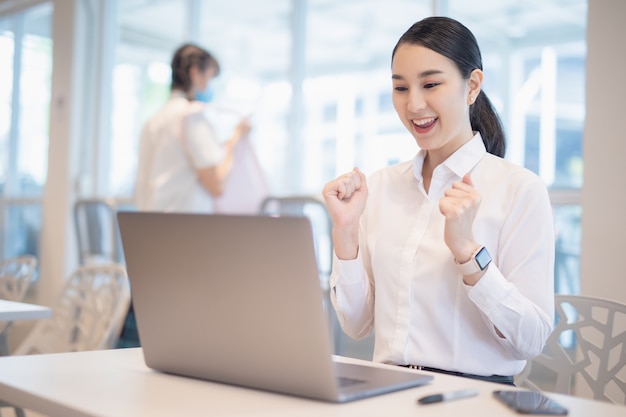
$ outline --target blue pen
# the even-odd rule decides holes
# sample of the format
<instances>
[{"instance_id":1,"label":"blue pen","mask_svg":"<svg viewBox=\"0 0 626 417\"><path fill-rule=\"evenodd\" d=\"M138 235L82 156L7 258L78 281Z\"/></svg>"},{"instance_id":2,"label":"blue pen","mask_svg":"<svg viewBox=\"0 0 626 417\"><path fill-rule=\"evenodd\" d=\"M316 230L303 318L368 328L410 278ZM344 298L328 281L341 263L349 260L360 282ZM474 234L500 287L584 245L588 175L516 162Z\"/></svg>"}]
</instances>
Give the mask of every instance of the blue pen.
<instances>
[{"instance_id":1,"label":"blue pen","mask_svg":"<svg viewBox=\"0 0 626 417\"><path fill-rule=\"evenodd\" d=\"M430 395L420 398L418 401L419 404L428 404L454 400L463 398L467 398L477 396L480 392L476 389L469 389L467 390L453 391L453 392L438 394Z\"/></svg>"}]
</instances>

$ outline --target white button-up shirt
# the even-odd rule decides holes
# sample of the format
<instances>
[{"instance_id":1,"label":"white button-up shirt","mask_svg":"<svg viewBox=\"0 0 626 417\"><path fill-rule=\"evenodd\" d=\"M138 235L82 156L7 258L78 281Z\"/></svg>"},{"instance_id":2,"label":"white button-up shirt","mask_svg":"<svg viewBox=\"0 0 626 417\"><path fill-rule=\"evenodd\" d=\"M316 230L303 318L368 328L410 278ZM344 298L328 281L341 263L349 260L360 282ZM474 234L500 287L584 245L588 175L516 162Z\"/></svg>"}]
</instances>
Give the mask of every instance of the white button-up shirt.
<instances>
[{"instance_id":1,"label":"white button-up shirt","mask_svg":"<svg viewBox=\"0 0 626 417\"><path fill-rule=\"evenodd\" d=\"M379 170L368 179L369 194L366 208L360 221L358 258L348 261L335 258L330 282L332 301L344 332L355 338L362 338L375 331L374 361L387 363L419 365L481 375L514 375L520 372L528 359L540 353L552 328L554 313L554 239L552 213L546 187L542 180L531 172L486 152L479 133L434 170L428 194L424 188L421 172L425 154L421 150L413 160ZM444 218L438 207L439 201L454 181L460 181L469 171L475 188L481 193L481 203L473 225L475 240L488 248L493 260L478 283L473 286L465 285L455 265L453 256L443 240ZM498 336L496 328L505 336Z\"/></svg>"},{"instance_id":2,"label":"white button-up shirt","mask_svg":"<svg viewBox=\"0 0 626 417\"><path fill-rule=\"evenodd\" d=\"M210 212L214 210L212 197L199 181L196 170L218 165L224 157L224 151L212 127L201 111L202 105L190 103L182 92L174 90L165 106L147 121L142 131L139 152L137 179L135 191L136 203L139 210L146 210L172 212Z\"/></svg>"}]
</instances>

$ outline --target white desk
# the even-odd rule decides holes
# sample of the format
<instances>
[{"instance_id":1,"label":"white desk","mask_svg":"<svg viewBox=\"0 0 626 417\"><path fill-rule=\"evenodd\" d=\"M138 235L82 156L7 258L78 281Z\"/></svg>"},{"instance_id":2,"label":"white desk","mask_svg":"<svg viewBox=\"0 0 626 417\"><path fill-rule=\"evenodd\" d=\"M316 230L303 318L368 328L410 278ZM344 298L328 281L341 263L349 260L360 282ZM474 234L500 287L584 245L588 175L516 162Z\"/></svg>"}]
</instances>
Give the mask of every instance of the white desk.
<instances>
[{"instance_id":1,"label":"white desk","mask_svg":"<svg viewBox=\"0 0 626 417\"><path fill-rule=\"evenodd\" d=\"M164 374L150 370L145 366L141 348L102 351L6 357L0 358L0 398L21 407L31 409L52 417L112 417L131 416L135 417L206 416L294 417L345 416L375 417L388 416L406 417L425 416L468 416L495 417L518 416L492 397L493 389L503 389L503 385L438 374L429 385L344 404L333 404ZM567 396L549 395L569 408L571 417L626 417L626 407ZM428 405L417 405L416 399L424 395L472 387L479 388L479 397ZM352 359L340 358L347 361L360 362Z\"/></svg>"},{"instance_id":2,"label":"white desk","mask_svg":"<svg viewBox=\"0 0 626 417\"><path fill-rule=\"evenodd\" d=\"M25 303L4 300L0 299L0 321L34 320L39 319L47 318L51 316L52 312L49 307Z\"/></svg>"},{"instance_id":3,"label":"white desk","mask_svg":"<svg viewBox=\"0 0 626 417\"><path fill-rule=\"evenodd\" d=\"M0 356L7 355L9 354L8 342L7 337L12 322L20 320L32 320L48 318L53 314L49 307L19 302L4 300L0 299L0 322L9 322L7 326L2 326L0 333Z\"/></svg>"}]
</instances>

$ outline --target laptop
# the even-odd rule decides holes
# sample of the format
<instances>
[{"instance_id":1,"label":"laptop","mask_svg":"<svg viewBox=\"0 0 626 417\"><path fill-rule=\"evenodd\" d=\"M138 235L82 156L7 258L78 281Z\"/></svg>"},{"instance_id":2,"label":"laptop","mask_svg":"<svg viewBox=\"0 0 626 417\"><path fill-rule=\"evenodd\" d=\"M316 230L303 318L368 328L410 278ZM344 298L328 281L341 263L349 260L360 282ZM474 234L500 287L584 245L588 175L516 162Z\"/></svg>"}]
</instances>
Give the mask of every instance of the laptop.
<instances>
[{"instance_id":1,"label":"laptop","mask_svg":"<svg viewBox=\"0 0 626 417\"><path fill-rule=\"evenodd\" d=\"M393 367L378 367L342 363L333 357L328 319L324 311L324 295L320 284L310 221L305 217L277 217L246 215L222 215L140 212L118 212L118 218L139 336L147 366L162 372L331 402L345 402L422 385L432 380L432 376Z\"/></svg>"}]
</instances>

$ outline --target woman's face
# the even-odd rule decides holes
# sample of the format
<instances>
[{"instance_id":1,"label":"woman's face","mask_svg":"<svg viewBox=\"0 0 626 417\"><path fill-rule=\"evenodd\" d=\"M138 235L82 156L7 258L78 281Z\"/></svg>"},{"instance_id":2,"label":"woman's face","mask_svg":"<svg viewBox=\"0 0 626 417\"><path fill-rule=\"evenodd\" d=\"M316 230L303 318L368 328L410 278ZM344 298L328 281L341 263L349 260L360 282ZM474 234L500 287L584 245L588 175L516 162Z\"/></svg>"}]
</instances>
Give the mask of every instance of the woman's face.
<instances>
[{"instance_id":1,"label":"woman's face","mask_svg":"<svg viewBox=\"0 0 626 417\"><path fill-rule=\"evenodd\" d=\"M206 90L210 82L215 76L216 72L216 68L213 66L209 66L204 70L200 70L197 66L193 66L190 70L190 76L192 84L191 86L194 93L204 91Z\"/></svg>"},{"instance_id":2,"label":"woman's face","mask_svg":"<svg viewBox=\"0 0 626 417\"><path fill-rule=\"evenodd\" d=\"M404 43L398 47L392 62L393 103L396 111L405 126L416 140L419 147L429 152L440 153L442 160L446 158L471 138L473 134L469 118L469 107L479 93L482 80L482 71L474 70L468 80L463 79L453 60L422 46Z\"/></svg>"}]
</instances>

